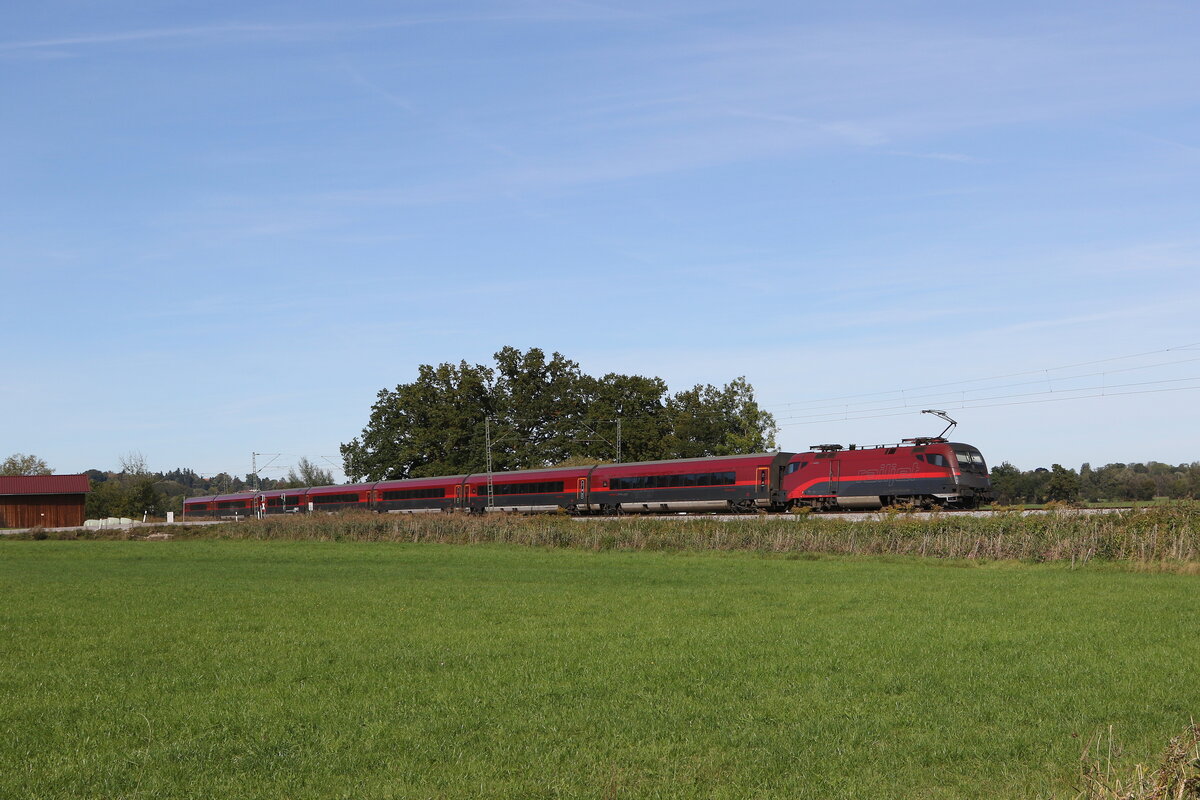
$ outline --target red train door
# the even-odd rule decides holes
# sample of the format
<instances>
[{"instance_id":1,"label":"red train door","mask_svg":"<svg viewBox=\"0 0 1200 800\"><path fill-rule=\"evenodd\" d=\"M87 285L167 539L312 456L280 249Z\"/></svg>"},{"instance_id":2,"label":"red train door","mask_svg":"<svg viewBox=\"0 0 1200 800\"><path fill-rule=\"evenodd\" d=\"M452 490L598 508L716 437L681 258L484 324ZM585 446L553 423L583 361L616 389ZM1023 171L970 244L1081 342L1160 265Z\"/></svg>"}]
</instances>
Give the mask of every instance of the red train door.
<instances>
[{"instance_id":1,"label":"red train door","mask_svg":"<svg viewBox=\"0 0 1200 800\"><path fill-rule=\"evenodd\" d=\"M838 484L840 477L840 460L834 459L829 462L829 474L830 494L837 494L838 490Z\"/></svg>"},{"instance_id":2,"label":"red train door","mask_svg":"<svg viewBox=\"0 0 1200 800\"><path fill-rule=\"evenodd\" d=\"M757 486L758 492L765 495L769 490L769 467L761 467L757 469Z\"/></svg>"},{"instance_id":3,"label":"red train door","mask_svg":"<svg viewBox=\"0 0 1200 800\"><path fill-rule=\"evenodd\" d=\"M464 487L462 483L455 485L454 509L461 510L463 507L463 493Z\"/></svg>"},{"instance_id":4,"label":"red train door","mask_svg":"<svg viewBox=\"0 0 1200 800\"><path fill-rule=\"evenodd\" d=\"M577 500L580 502L586 502L587 486L587 478L579 478L578 483Z\"/></svg>"}]
</instances>

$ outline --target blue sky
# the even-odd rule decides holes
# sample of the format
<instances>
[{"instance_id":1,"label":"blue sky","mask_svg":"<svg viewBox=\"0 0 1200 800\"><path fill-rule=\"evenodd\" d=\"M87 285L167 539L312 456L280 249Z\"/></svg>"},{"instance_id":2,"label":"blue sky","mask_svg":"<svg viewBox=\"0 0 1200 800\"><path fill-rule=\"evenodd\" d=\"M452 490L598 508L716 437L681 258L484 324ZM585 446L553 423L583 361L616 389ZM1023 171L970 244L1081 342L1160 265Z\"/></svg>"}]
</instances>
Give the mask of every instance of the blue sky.
<instances>
[{"instance_id":1,"label":"blue sky","mask_svg":"<svg viewBox=\"0 0 1200 800\"><path fill-rule=\"evenodd\" d=\"M329 458L365 424L376 390L413 379L418 363L487 362L502 345L561 351L591 372L660 374L675 389L746 375L781 422L785 450L827 441L878 443L941 429L915 412L936 403L961 421L956 436L1018 466L1200 459L1200 324L1200 6L1190 2L958 4L910 3L629 2L77 4L50 1L0 10L0 262L6 367L0 377L0 453L35 452L61 472L113 467L124 452L141 451L152 468L247 473L252 451Z\"/></svg>"}]
</instances>

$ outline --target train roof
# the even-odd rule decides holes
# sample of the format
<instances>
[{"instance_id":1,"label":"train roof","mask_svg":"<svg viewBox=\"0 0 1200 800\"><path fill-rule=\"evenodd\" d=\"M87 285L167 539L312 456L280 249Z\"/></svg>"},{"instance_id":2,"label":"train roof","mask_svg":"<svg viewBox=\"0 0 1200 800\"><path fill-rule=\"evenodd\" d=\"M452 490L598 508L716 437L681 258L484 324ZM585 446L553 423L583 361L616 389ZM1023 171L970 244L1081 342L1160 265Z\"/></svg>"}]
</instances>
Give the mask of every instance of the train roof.
<instances>
[{"instance_id":1,"label":"train roof","mask_svg":"<svg viewBox=\"0 0 1200 800\"><path fill-rule=\"evenodd\" d=\"M308 487L294 487L290 488L280 488L256 491L256 496L271 497L282 496L290 494L303 494L308 491Z\"/></svg>"},{"instance_id":2,"label":"train roof","mask_svg":"<svg viewBox=\"0 0 1200 800\"><path fill-rule=\"evenodd\" d=\"M810 455L817 452L836 452L839 456L851 453L857 453L885 449L905 449L924 448L937 445L941 445L952 448L956 447L967 448L978 451L977 447L967 443L953 442L937 437L930 437L889 444L861 445L852 445L844 447L840 445L817 445L806 451L795 455Z\"/></svg>"},{"instance_id":3,"label":"train roof","mask_svg":"<svg viewBox=\"0 0 1200 800\"><path fill-rule=\"evenodd\" d=\"M680 465L692 463L711 462L725 462L743 460L772 460L781 456L786 456L790 458L794 453L779 451L773 452L718 456L710 456L682 459L672 459L600 465L597 469L632 468L668 465Z\"/></svg>"},{"instance_id":4,"label":"train roof","mask_svg":"<svg viewBox=\"0 0 1200 800\"><path fill-rule=\"evenodd\" d=\"M510 471L493 471L491 474L494 480L498 477L523 479L548 476L555 477L560 476L565 477L573 475L586 476L593 468L592 464L587 466L561 467L551 467ZM477 472L464 477L473 480L487 480L488 473L484 472Z\"/></svg>"},{"instance_id":5,"label":"train roof","mask_svg":"<svg viewBox=\"0 0 1200 800\"><path fill-rule=\"evenodd\" d=\"M377 489L384 489L399 485L407 486L422 485L440 485L448 483L461 483L468 475L462 474L460 475L421 477L411 478L395 479L380 481L375 484Z\"/></svg>"},{"instance_id":6,"label":"train roof","mask_svg":"<svg viewBox=\"0 0 1200 800\"><path fill-rule=\"evenodd\" d=\"M356 492L369 490L375 486L375 482L368 482L366 483L361 483L341 485L334 485L315 487L310 487L303 490L306 494L324 494L344 492Z\"/></svg>"}]
</instances>

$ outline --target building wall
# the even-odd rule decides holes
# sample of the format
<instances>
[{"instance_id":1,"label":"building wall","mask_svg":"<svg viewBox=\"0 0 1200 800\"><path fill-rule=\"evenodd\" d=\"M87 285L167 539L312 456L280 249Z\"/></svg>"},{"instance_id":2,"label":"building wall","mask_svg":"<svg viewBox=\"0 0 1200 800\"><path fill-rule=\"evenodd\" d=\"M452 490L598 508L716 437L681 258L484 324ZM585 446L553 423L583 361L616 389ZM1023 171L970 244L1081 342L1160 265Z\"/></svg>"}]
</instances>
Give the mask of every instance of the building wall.
<instances>
[{"instance_id":1,"label":"building wall","mask_svg":"<svg viewBox=\"0 0 1200 800\"><path fill-rule=\"evenodd\" d=\"M41 526L46 527L62 527L81 526L84 521L85 494L61 494L59 495L16 495L0 496L0 527L21 528Z\"/></svg>"}]
</instances>

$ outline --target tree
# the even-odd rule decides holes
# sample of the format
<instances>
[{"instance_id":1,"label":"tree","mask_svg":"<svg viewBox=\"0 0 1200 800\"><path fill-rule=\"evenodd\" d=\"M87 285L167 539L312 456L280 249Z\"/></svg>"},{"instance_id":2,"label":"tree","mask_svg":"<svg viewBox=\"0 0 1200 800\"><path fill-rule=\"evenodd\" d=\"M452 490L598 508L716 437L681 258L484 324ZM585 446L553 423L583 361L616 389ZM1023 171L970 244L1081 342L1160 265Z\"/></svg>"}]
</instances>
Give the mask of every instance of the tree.
<instances>
[{"instance_id":1,"label":"tree","mask_svg":"<svg viewBox=\"0 0 1200 800\"><path fill-rule=\"evenodd\" d=\"M367 425L359 436L341 446L344 469L351 480L373 480L480 472L487 468L489 436L492 469L496 471L543 467L579 459L616 461L619 436L622 461L758 452L774 448L775 419L757 407L751 385L741 377L722 388L701 385L668 397L666 384L659 378L610 373L598 379L583 373L577 363L560 354L506 347L494 354L495 367L466 364L419 365L416 381L379 391Z\"/></svg>"},{"instance_id":2,"label":"tree","mask_svg":"<svg viewBox=\"0 0 1200 800\"><path fill-rule=\"evenodd\" d=\"M307 458L303 456L298 461L296 467L288 470L287 481L293 487L302 487L325 486L335 484L331 471L322 469Z\"/></svg>"},{"instance_id":3,"label":"tree","mask_svg":"<svg viewBox=\"0 0 1200 800\"><path fill-rule=\"evenodd\" d=\"M1025 497L1024 490L1024 475L1020 469L1006 461L991 469L991 480L994 494L998 503L1007 505L1023 502Z\"/></svg>"},{"instance_id":4,"label":"tree","mask_svg":"<svg viewBox=\"0 0 1200 800\"><path fill-rule=\"evenodd\" d=\"M0 475L11 476L51 475L53 471L42 458L29 454L15 453L3 461L0 465Z\"/></svg>"},{"instance_id":5,"label":"tree","mask_svg":"<svg viewBox=\"0 0 1200 800\"><path fill-rule=\"evenodd\" d=\"M1157 488L1153 478L1145 474L1139 474L1135 472L1130 478L1126 485L1125 494L1125 499L1144 501L1148 501L1153 499Z\"/></svg>"},{"instance_id":6,"label":"tree","mask_svg":"<svg viewBox=\"0 0 1200 800\"><path fill-rule=\"evenodd\" d=\"M598 379L585 375L581 387L586 414L581 421L575 444L577 458L599 461L616 461L618 437L620 441L620 459L627 462L665 458L668 452L664 446L672 427L665 404L668 388L662 378L610 373Z\"/></svg>"},{"instance_id":7,"label":"tree","mask_svg":"<svg viewBox=\"0 0 1200 800\"><path fill-rule=\"evenodd\" d=\"M145 465L145 459L140 453L130 452L120 457L121 473L107 474L103 482L91 477L91 490L85 501L85 511L89 518L119 517L137 518L144 514L159 515L173 505L167 495L160 490L161 475L149 472Z\"/></svg>"},{"instance_id":8,"label":"tree","mask_svg":"<svg viewBox=\"0 0 1200 800\"><path fill-rule=\"evenodd\" d=\"M666 445L670 457L683 458L726 455L766 451L774 448L777 429L773 416L759 408L754 398L753 389L742 376L720 389L710 385L699 385L673 395L666 403L671 429Z\"/></svg>"},{"instance_id":9,"label":"tree","mask_svg":"<svg viewBox=\"0 0 1200 800\"><path fill-rule=\"evenodd\" d=\"M493 467L500 470L549 465L579 454L576 441L579 437L581 422L587 415L583 391L584 381L578 364L555 352L548 360L541 349L533 348L524 353L512 347L505 347L495 354L495 382L492 387L492 420L497 427L493 455Z\"/></svg>"},{"instance_id":10,"label":"tree","mask_svg":"<svg viewBox=\"0 0 1200 800\"><path fill-rule=\"evenodd\" d=\"M1045 501L1072 502L1077 501L1080 493L1080 479L1073 469L1068 470L1059 464L1053 464L1049 477L1042 489Z\"/></svg>"},{"instance_id":11,"label":"tree","mask_svg":"<svg viewBox=\"0 0 1200 800\"><path fill-rule=\"evenodd\" d=\"M91 490L87 495L85 501L85 512L87 517L93 519L101 519L118 515L117 510L124 507L124 491L117 481L106 481L98 483L92 480Z\"/></svg>"},{"instance_id":12,"label":"tree","mask_svg":"<svg viewBox=\"0 0 1200 800\"><path fill-rule=\"evenodd\" d=\"M352 480L366 479L375 480L457 474L478 470L484 458L485 420L495 412L493 389L494 372L480 365L469 365L464 361L459 364L420 365L416 381L378 392L367 426L358 437L340 447L346 475Z\"/></svg>"},{"instance_id":13,"label":"tree","mask_svg":"<svg viewBox=\"0 0 1200 800\"><path fill-rule=\"evenodd\" d=\"M135 476L148 474L145 457L140 451L129 451L119 457L119 462L121 466L121 473L125 475L133 475Z\"/></svg>"},{"instance_id":14,"label":"tree","mask_svg":"<svg viewBox=\"0 0 1200 800\"><path fill-rule=\"evenodd\" d=\"M1099 500L1099 485L1096 474L1092 469L1090 463L1085 462L1081 467L1079 474L1080 495L1084 500L1094 502Z\"/></svg>"}]
</instances>

